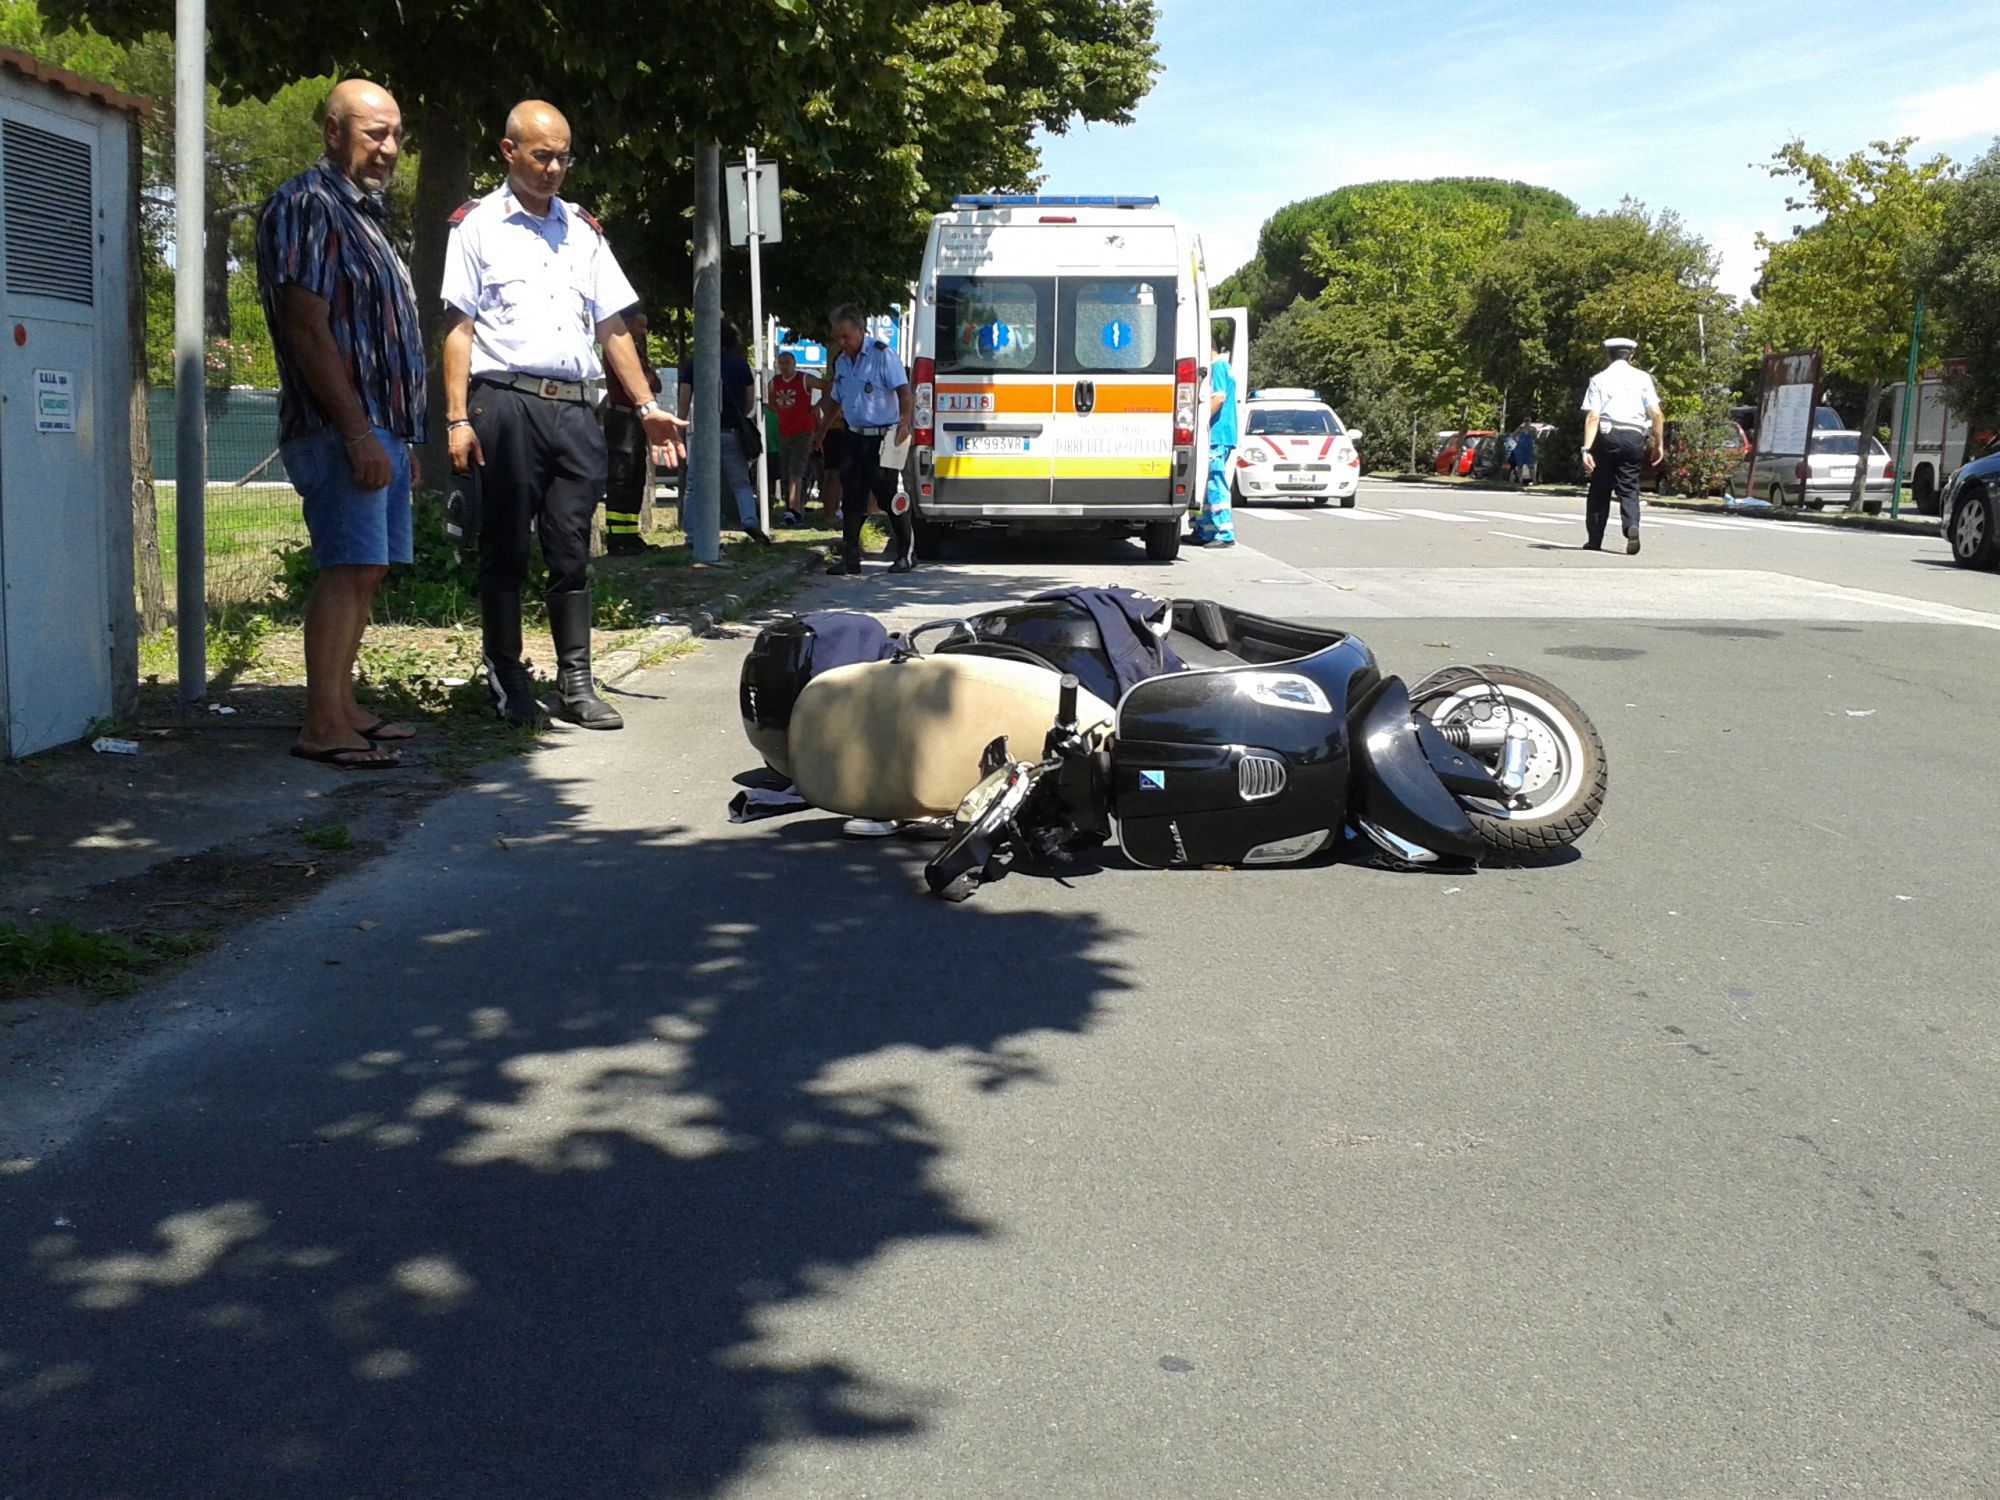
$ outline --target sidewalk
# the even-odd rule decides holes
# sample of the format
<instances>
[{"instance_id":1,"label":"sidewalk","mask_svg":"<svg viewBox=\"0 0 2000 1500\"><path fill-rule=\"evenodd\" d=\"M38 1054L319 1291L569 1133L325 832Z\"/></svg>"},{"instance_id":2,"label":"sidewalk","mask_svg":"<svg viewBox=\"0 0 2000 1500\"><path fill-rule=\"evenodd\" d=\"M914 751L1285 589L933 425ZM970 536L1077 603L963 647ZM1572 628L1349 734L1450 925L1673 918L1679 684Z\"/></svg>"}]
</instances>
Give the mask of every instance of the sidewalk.
<instances>
[{"instance_id":1,"label":"sidewalk","mask_svg":"<svg viewBox=\"0 0 2000 1500\"><path fill-rule=\"evenodd\" d=\"M1804 524L1922 536L1940 536L1939 519L1917 514L1906 498L1900 516L1893 518L1885 510L1879 515L1859 514L1841 510L1816 511L1793 507L1777 508L1766 502L1721 498L1697 498L1646 493L1643 498L1646 507L1750 517L1781 523ZM1365 475L1368 479L1409 485L1545 496L1584 497L1585 487L1578 484L1538 483L1529 491L1473 478L1397 472L1378 472Z\"/></svg>"},{"instance_id":2,"label":"sidewalk","mask_svg":"<svg viewBox=\"0 0 2000 1500\"><path fill-rule=\"evenodd\" d=\"M499 743L484 723L452 715L425 722L393 773L331 772L285 754L296 732L296 693L239 683L217 689L209 707L181 706L162 689L145 696L136 721L113 732L138 744L137 754L95 753L86 742L0 767L0 1001L61 986L63 978L26 978L5 945L7 925L45 933L52 922L119 940L89 945L77 968L108 988L210 944L238 923L281 909L387 848L403 824L474 774ZM821 559L817 549L801 544L780 560L732 579L728 589L600 659L597 673L615 702L616 683L792 583ZM130 964L114 959L121 944L134 955Z\"/></svg>"}]
</instances>

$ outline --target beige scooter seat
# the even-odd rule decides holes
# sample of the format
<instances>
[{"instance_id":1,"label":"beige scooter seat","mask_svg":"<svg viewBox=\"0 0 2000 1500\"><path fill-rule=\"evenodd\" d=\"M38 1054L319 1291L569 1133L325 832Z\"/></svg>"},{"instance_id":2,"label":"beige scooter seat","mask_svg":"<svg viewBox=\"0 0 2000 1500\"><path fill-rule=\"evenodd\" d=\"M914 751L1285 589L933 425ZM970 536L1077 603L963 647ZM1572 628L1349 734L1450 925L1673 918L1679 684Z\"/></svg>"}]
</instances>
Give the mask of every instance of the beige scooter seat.
<instances>
[{"instance_id":1,"label":"beige scooter seat","mask_svg":"<svg viewBox=\"0 0 2000 1500\"><path fill-rule=\"evenodd\" d=\"M1060 678L1054 671L1022 662L959 653L857 664L833 669L810 681L794 705L788 734L788 759L797 790L811 805L857 818L902 819L950 815L980 778L980 755L994 738L1005 735L1014 759L1038 759L1057 714ZM1111 705L1081 689L1077 713L1081 731L1109 730L1115 715Z\"/></svg>"}]
</instances>

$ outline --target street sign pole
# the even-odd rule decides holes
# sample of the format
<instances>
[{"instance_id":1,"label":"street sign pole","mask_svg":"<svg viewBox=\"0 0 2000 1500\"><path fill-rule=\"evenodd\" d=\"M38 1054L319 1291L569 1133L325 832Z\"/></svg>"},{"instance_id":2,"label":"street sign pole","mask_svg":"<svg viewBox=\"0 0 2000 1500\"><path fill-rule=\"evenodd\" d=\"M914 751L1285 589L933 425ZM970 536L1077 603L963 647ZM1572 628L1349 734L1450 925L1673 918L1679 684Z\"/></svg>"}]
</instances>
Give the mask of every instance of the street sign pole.
<instances>
[{"instance_id":1,"label":"street sign pole","mask_svg":"<svg viewBox=\"0 0 2000 1500\"><path fill-rule=\"evenodd\" d=\"M759 452L755 467L757 506L760 527L768 534L771 526L769 507L769 446L763 430L763 397L769 373L762 307L761 274L761 229L759 218L760 174L755 147L745 149L746 220L751 284L753 360L756 366L752 389L751 429L759 436Z\"/></svg>"},{"instance_id":2,"label":"street sign pole","mask_svg":"<svg viewBox=\"0 0 2000 1500\"><path fill-rule=\"evenodd\" d=\"M1920 292L1915 302L1906 370L1901 418L1897 425L1897 448L1893 468L1894 474L1890 512L1892 520L1899 516L1904 467L1910 435L1910 427L1919 366L1920 341L1923 318L1923 298Z\"/></svg>"},{"instance_id":3,"label":"street sign pole","mask_svg":"<svg viewBox=\"0 0 2000 1500\"><path fill-rule=\"evenodd\" d=\"M719 462L720 416L719 365L721 226L719 146L705 142L696 148L696 182L693 257L694 286L692 370L694 381L682 506L682 523L695 563L714 564L720 559L720 475Z\"/></svg>"},{"instance_id":4,"label":"street sign pole","mask_svg":"<svg viewBox=\"0 0 2000 1500\"><path fill-rule=\"evenodd\" d=\"M205 317L204 255L206 174L205 147L205 0L177 0L175 26L175 284L174 351L176 416L176 474L175 507L178 698L185 703L201 702L206 697L205 605L205 509L206 449L203 346Z\"/></svg>"}]
</instances>

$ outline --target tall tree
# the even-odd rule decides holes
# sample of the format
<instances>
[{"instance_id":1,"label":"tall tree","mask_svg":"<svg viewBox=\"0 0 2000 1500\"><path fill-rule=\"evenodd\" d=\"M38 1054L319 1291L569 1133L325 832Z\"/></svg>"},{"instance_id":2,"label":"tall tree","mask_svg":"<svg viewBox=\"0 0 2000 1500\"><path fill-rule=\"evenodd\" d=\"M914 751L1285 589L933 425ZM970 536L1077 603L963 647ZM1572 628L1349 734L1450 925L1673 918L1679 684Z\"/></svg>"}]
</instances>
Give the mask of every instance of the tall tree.
<instances>
[{"instance_id":1,"label":"tall tree","mask_svg":"<svg viewBox=\"0 0 2000 1500\"><path fill-rule=\"evenodd\" d=\"M885 283L892 253L906 257L919 211L966 184L945 175L980 168L1002 180L1032 172L1032 130L1060 129L1075 118L1124 119L1151 81L1152 0L1021 0L1007 7L905 0L683 0L669 18L642 0L550 0L528 7L473 6L469 0L357 0L309 28L258 0L210 0L211 71L229 97L268 93L302 76L360 74L384 83L402 103L421 157L414 207L413 276L420 288L440 284L447 214L468 192L508 107L522 97L547 97L570 111L581 155L570 191L611 211L621 252L640 286L684 285L692 148L700 142L756 143L793 166L801 233L826 235L807 256L774 257L774 280L793 273L817 302L830 280ZM171 0L50 0L117 37L133 37L170 24ZM424 297L434 358L440 322ZM960 51L984 62L978 79L970 77ZM907 57L916 77L894 66Z\"/></svg>"},{"instance_id":2,"label":"tall tree","mask_svg":"<svg viewBox=\"0 0 2000 1500\"><path fill-rule=\"evenodd\" d=\"M1786 212L1814 212L1818 221L1783 239L1757 238L1768 253L1759 283L1755 328L1776 347L1821 347L1828 371L1854 379L1866 391L1856 422L1862 438L1849 506L1861 508L1867 475L1866 444L1876 429L1882 389L1901 375L1906 363L1922 251L1941 229L1946 189L1957 169L1946 155L1915 163L1909 155L1914 136L1878 142L1838 160L1809 150L1801 139L1786 143L1768 166L1772 177L1790 180Z\"/></svg>"},{"instance_id":3,"label":"tall tree","mask_svg":"<svg viewBox=\"0 0 2000 1500\"><path fill-rule=\"evenodd\" d=\"M1949 340L1943 352L1967 359L1967 369L1950 377L1947 399L1971 425L1988 430L2000 429L2000 141L1996 141L1945 197L1935 235L1920 249L1919 272L1930 311L1942 325Z\"/></svg>"},{"instance_id":4,"label":"tall tree","mask_svg":"<svg viewBox=\"0 0 2000 1500\"><path fill-rule=\"evenodd\" d=\"M1310 259L1316 241L1337 250L1353 233L1366 232L1371 201L1384 195L1403 194L1424 210L1441 211L1468 203L1480 203L1505 215L1507 233L1519 233L1531 225L1576 216L1576 204L1556 192L1524 183L1487 178L1439 178L1420 181L1385 181L1352 185L1287 205L1271 216L1260 230L1257 256L1218 287L1220 299L1249 306L1255 323L1274 317L1300 297L1316 298L1325 283Z\"/></svg>"},{"instance_id":5,"label":"tall tree","mask_svg":"<svg viewBox=\"0 0 2000 1500\"><path fill-rule=\"evenodd\" d=\"M1602 363L1601 339L1616 334L1640 340L1640 360L1653 376L1669 413L1701 403L1733 357L1739 319L1733 301L1715 287L1718 259L1671 211L1651 216L1642 205L1628 201L1617 211L1544 224L1500 243L1470 280L1461 331L1463 341L1479 373L1506 392L1511 410L1554 422L1561 437L1549 445L1551 477L1558 477L1580 444L1581 420L1576 409L1589 378Z\"/></svg>"}]
</instances>

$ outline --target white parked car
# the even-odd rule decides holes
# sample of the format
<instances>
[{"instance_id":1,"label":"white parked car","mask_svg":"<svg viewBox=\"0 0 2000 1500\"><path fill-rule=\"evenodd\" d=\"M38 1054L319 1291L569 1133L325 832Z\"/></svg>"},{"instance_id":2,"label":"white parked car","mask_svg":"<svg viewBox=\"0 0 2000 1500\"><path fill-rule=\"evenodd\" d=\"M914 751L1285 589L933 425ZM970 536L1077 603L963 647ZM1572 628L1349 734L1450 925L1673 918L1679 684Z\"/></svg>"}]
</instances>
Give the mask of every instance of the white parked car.
<instances>
[{"instance_id":1,"label":"white parked car","mask_svg":"<svg viewBox=\"0 0 2000 1500\"><path fill-rule=\"evenodd\" d=\"M1337 498L1344 509L1354 506L1361 466L1356 446L1363 434L1345 428L1337 414L1307 389L1276 388L1252 391L1241 407L1239 441L1230 465L1233 501L1300 499L1324 506Z\"/></svg>"},{"instance_id":2,"label":"white parked car","mask_svg":"<svg viewBox=\"0 0 2000 1500\"><path fill-rule=\"evenodd\" d=\"M1811 438L1811 456L1759 454L1752 475L1747 454L1730 476L1734 492L1782 505L1802 503L1812 509L1845 505L1850 495L1858 456L1864 451L1861 435L1853 430L1816 429ZM1891 457L1876 438L1868 437L1865 444L1867 474L1864 480L1864 500L1878 502L1888 498L1892 490Z\"/></svg>"}]
</instances>

